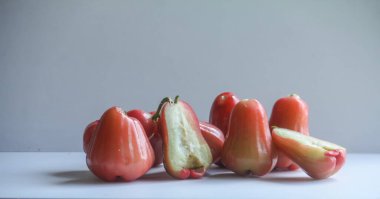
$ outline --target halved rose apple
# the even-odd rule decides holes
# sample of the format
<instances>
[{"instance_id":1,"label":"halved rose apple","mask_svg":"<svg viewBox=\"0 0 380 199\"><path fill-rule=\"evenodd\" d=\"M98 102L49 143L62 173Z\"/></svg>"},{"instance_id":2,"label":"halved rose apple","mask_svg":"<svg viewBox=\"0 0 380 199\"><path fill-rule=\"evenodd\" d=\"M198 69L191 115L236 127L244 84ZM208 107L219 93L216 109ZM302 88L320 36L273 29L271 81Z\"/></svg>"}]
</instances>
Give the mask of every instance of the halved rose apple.
<instances>
[{"instance_id":1,"label":"halved rose apple","mask_svg":"<svg viewBox=\"0 0 380 199\"><path fill-rule=\"evenodd\" d=\"M338 145L296 132L288 129L274 127L272 131L272 139L278 150L280 150L286 154L289 158L297 164L311 177L317 179L322 179L327 178L339 171L345 162L346 156L346 149Z\"/></svg>"},{"instance_id":2,"label":"halved rose apple","mask_svg":"<svg viewBox=\"0 0 380 199\"><path fill-rule=\"evenodd\" d=\"M196 115L190 105L176 97L174 102L170 99L166 98L161 102L162 108L160 118L160 127L163 140L164 161L163 162L167 173L175 178L181 179L194 178L201 178L205 173L212 161L212 155L209 147L202 135L200 130L199 121Z\"/></svg>"}]
</instances>

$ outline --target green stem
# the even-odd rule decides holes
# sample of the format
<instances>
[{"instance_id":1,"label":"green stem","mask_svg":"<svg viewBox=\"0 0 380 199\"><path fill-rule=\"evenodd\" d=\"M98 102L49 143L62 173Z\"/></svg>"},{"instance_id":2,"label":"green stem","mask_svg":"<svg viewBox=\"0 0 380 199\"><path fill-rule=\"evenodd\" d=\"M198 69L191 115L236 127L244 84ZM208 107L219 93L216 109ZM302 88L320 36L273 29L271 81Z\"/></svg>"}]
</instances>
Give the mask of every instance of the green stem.
<instances>
[{"instance_id":1,"label":"green stem","mask_svg":"<svg viewBox=\"0 0 380 199\"><path fill-rule=\"evenodd\" d=\"M174 100L174 103L177 103L179 98L179 95L177 95Z\"/></svg>"},{"instance_id":2,"label":"green stem","mask_svg":"<svg viewBox=\"0 0 380 199\"><path fill-rule=\"evenodd\" d=\"M166 102L170 102L172 100L168 97L164 97L166 98L163 98L158 107L155 113L152 117L153 122L154 121L157 121L160 116L160 114L162 107Z\"/></svg>"}]
</instances>

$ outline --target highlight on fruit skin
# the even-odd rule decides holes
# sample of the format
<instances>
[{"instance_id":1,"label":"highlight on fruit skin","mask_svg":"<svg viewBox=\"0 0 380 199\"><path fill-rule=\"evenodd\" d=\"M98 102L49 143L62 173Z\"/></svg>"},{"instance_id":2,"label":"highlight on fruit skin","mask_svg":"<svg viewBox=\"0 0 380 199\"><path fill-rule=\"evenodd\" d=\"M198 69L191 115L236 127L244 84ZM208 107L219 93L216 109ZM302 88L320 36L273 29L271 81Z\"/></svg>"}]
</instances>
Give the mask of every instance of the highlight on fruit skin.
<instances>
[{"instance_id":1,"label":"highlight on fruit skin","mask_svg":"<svg viewBox=\"0 0 380 199\"><path fill-rule=\"evenodd\" d=\"M127 116L124 110L119 107L111 107L103 113L96 128L91 137L89 147L87 150L86 159L87 166L94 175L103 180L111 182L116 181L125 181L129 182L137 179L144 175L152 166L155 158L153 149L142 125L137 119Z\"/></svg>"},{"instance_id":2,"label":"highlight on fruit skin","mask_svg":"<svg viewBox=\"0 0 380 199\"><path fill-rule=\"evenodd\" d=\"M230 121L228 135L223 146L221 159L226 168L241 176L251 175L256 176L263 176L270 172L276 164L277 158L277 153L272 140L266 113L264 108L258 100L254 99L242 99L233 109L230 117Z\"/></svg>"},{"instance_id":3,"label":"highlight on fruit skin","mask_svg":"<svg viewBox=\"0 0 380 199\"><path fill-rule=\"evenodd\" d=\"M272 131L272 139L276 147L284 153L293 161L298 165L311 177L317 179L322 179L327 178L333 175L341 169L345 162L346 156L346 150L344 147L322 140L309 136L301 134L301 133L287 129L282 128L274 127Z\"/></svg>"},{"instance_id":4,"label":"highlight on fruit skin","mask_svg":"<svg viewBox=\"0 0 380 199\"><path fill-rule=\"evenodd\" d=\"M207 122L202 122L202 120L199 124L202 135L207 143L211 151L213 159L213 163L217 162L220 160L221 154L225 140L225 137L222 131L217 127Z\"/></svg>"}]
</instances>

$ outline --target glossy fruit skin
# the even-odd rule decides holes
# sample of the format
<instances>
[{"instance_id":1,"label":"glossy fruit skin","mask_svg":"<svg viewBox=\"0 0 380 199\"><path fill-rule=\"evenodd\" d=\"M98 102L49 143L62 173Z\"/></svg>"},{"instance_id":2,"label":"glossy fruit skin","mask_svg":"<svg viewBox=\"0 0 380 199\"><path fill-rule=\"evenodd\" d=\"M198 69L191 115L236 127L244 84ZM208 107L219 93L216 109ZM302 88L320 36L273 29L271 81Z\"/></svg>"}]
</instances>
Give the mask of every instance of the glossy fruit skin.
<instances>
[{"instance_id":1,"label":"glossy fruit skin","mask_svg":"<svg viewBox=\"0 0 380 199\"><path fill-rule=\"evenodd\" d=\"M223 92L218 95L214 100L210 111L209 119L209 123L214 125L220 129L223 133L225 137L227 137L229 126L229 121L232 110L236 104L240 101L238 97L232 92ZM218 165L218 166L223 168L224 166L220 160L214 163Z\"/></svg>"},{"instance_id":2,"label":"glossy fruit skin","mask_svg":"<svg viewBox=\"0 0 380 199\"><path fill-rule=\"evenodd\" d=\"M210 148L212 155L213 159L213 163L214 163L220 160L221 154L225 140L225 138L223 133L220 129L213 125L209 123L205 122L201 122L199 123L201 132L208 145Z\"/></svg>"},{"instance_id":3,"label":"glossy fruit skin","mask_svg":"<svg viewBox=\"0 0 380 199\"><path fill-rule=\"evenodd\" d=\"M164 157L163 150L163 142L161 134L161 130L159 126L160 120L160 118L158 118L157 121L153 121L153 135L150 139L150 142L154 150L155 154L155 161L153 167L155 167L163 163L163 155ZM155 113L155 111L153 111L148 113L152 115L152 117Z\"/></svg>"},{"instance_id":4,"label":"glossy fruit skin","mask_svg":"<svg viewBox=\"0 0 380 199\"><path fill-rule=\"evenodd\" d=\"M317 179L322 179L327 178L339 171L345 162L346 156L346 149L337 145L333 148L320 147L307 144L298 141L293 139L288 138L278 135L277 131L281 130L281 128L273 128L272 133L273 141L277 148L281 150L293 161L297 164L311 177ZM319 139L320 142L324 142L330 145L336 145ZM303 136L306 141L308 138L317 139L309 136Z\"/></svg>"},{"instance_id":5,"label":"glossy fruit skin","mask_svg":"<svg viewBox=\"0 0 380 199\"><path fill-rule=\"evenodd\" d=\"M298 95L294 94L289 95L289 96L281 98L277 100L273 107L272 112L269 123L269 125L271 128L274 126L293 130L301 133L305 135L309 135L308 120L308 107L305 101L301 99ZM278 160L275 168L279 170L295 170L299 168L296 164L289 159L281 150L278 150Z\"/></svg>"},{"instance_id":6,"label":"glossy fruit skin","mask_svg":"<svg viewBox=\"0 0 380 199\"><path fill-rule=\"evenodd\" d=\"M160 124L159 126L163 141L163 145L164 157L163 162L167 173L173 177L178 179L197 178L202 178L212 161L212 155L207 143L203 137L200 129L199 122L198 118L193 110L189 104L182 100L178 100L180 101L174 103L172 102L168 102L163 105L162 110L160 116ZM167 117L167 109L171 106L175 106L176 104L183 107L186 113L187 120L191 122L190 126L195 133L199 140L201 145L207 147L210 159L208 164L203 167L195 169L184 168L180 170L176 170L174 165L172 165L174 160L177 157L171 157L170 154L171 150L170 145L173 141L169 139L169 128L167 122L168 118Z\"/></svg>"},{"instance_id":7,"label":"glossy fruit skin","mask_svg":"<svg viewBox=\"0 0 380 199\"><path fill-rule=\"evenodd\" d=\"M227 168L233 171L239 175L244 175L251 174L255 176L262 176L271 171L276 163L277 155L274 145L272 144L272 140L270 132L266 113L260 102L254 99L247 99L245 100L241 100L233 109L230 120L229 133L224 144L222 152L222 162L225 166Z\"/></svg>"},{"instance_id":8,"label":"glossy fruit skin","mask_svg":"<svg viewBox=\"0 0 380 199\"><path fill-rule=\"evenodd\" d=\"M127 114L129 116L135 118L140 121L144 128L145 132L146 133L148 137L155 154L155 159L154 163L152 167L155 167L163 163L163 158L162 139L159 131L157 122L152 121L151 119L152 115L156 112L153 112L147 113L142 110L138 109L133 109L135 110L128 111ZM89 146L90 139L92 135L96 128L96 126L99 122L99 120L96 120L88 125L85 130L83 138L83 148L85 153L87 153Z\"/></svg>"},{"instance_id":9,"label":"glossy fruit skin","mask_svg":"<svg viewBox=\"0 0 380 199\"><path fill-rule=\"evenodd\" d=\"M138 109L134 109L127 112L127 116L133 117L140 121L140 122L143 126L146 133L148 137L155 154L155 160L153 166L154 167L158 166L158 165L162 164L163 160L162 138L159 130L158 125L159 121L154 121L153 122L152 117L155 113L154 111L148 113L142 110Z\"/></svg>"},{"instance_id":10,"label":"glossy fruit skin","mask_svg":"<svg viewBox=\"0 0 380 199\"><path fill-rule=\"evenodd\" d=\"M83 138L83 149L86 154L89 150L89 146L91 138L99 122L99 120L96 120L94 121L87 125L87 126L84 131Z\"/></svg>"},{"instance_id":11,"label":"glossy fruit skin","mask_svg":"<svg viewBox=\"0 0 380 199\"><path fill-rule=\"evenodd\" d=\"M154 161L154 152L150 144L142 125L136 118L128 117L122 109L117 107L112 107L103 114L95 131L91 139L89 148L86 159L87 165L91 172L104 181L132 181L144 175L151 167Z\"/></svg>"},{"instance_id":12,"label":"glossy fruit skin","mask_svg":"<svg viewBox=\"0 0 380 199\"><path fill-rule=\"evenodd\" d=\"M158 132L154 132L152 137L150 138L150 142L153 148L155 156L155 160L153 166L154 167L156 167L162 164L163 162L163 142L161 134Z\"/></svg>"},{"instance_id":13,"label":"glossy fruit skin","mask_svg":"<svg viewBox=\"0 0 380 199\"><path fill-rule=\"evenodd\" d=\"M152 136L154 128L154 123L151 118L152 118L152 116L151 114L139 109L134 109L127 112L128 117L129 116L135 118L140 121L140 122L142 125L143 126L148 138L149 138Z\"/></svg>"},{"instance_id":14,"label":"glossy fruit skin","mask_svg":"<svg viewBox=\"0 0 380 199\"><path fill-rule=\"evenodd\" d=\"M237 98L235 94L231 92L223 92L217 96L213 102L210 112L209 119L209 123L214 125L220 129L226 137L229 127L229 121L232 110L236 104L240 101L239 98Z\"/></svg>"}]
</instances>

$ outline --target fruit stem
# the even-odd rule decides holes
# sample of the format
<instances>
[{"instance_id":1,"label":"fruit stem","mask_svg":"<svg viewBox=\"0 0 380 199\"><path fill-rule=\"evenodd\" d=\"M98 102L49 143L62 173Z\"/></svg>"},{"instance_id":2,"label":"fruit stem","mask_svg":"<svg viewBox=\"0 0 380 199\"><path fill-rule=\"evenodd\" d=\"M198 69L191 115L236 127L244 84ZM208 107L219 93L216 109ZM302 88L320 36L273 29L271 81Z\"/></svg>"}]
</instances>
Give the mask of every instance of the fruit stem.
<instances>
[{"instance_id":1,"label":"fruit stem","mask_svg":"<svg viewBox=\"0 0 380 199\"><path fill-rule=\"evenodd\" d=\"M152 117L153 122L154 121L157 121L160 116L160 113L163 105L167 102L171 102L171 99L168 97L166 97L162 99L155 113Z\"/></svg>"},{"instance_id":2,"label":"fruit stem","mask_svg":"<svg viewBox=\"0 0 380 199\"><path fill-rule=\"evenodd\" d=\"M291 97L299 98L301 97L297 94L293 93L288 96Z\"/></svg>"},{"instance_id":3,"label":"fruit stem","mask_svg":"<svg viewBox=\"0 0 380 199\"><path fill-rule=\"evenodd\" d=\"M179 95L177 95L174 100L174 103L177 103L179 98Z\"/></svg>"}]
</instances>

